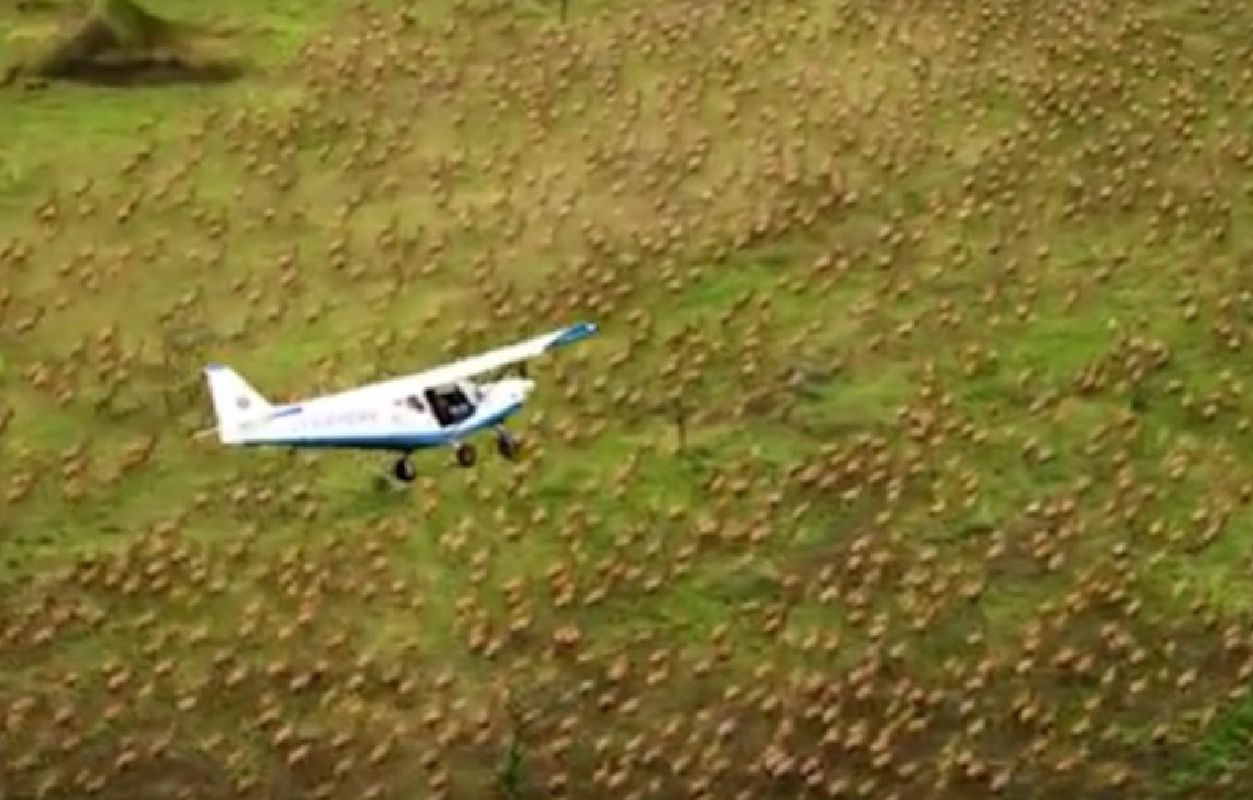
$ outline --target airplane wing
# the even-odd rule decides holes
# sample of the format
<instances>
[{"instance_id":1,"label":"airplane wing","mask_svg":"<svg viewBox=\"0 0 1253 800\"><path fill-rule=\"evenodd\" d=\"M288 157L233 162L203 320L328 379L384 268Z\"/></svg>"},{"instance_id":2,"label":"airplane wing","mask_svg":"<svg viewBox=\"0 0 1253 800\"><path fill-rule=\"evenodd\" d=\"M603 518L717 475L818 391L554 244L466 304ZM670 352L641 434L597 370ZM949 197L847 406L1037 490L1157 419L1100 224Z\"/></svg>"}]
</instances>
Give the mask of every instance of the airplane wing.
<instances>
[{"instance_id":1,"label":"airplane wing","mask_svg":"<svg viewBox=\"0 0 1253 800\"><path fill-rule=\"evenodd\" d=\"M597 332L595 323L583 322L511 345L427 370L403 379L407 385L436 386L470 378L509 365L537 357L554 348L583 340Z\"/></svg>"}]
</instances>

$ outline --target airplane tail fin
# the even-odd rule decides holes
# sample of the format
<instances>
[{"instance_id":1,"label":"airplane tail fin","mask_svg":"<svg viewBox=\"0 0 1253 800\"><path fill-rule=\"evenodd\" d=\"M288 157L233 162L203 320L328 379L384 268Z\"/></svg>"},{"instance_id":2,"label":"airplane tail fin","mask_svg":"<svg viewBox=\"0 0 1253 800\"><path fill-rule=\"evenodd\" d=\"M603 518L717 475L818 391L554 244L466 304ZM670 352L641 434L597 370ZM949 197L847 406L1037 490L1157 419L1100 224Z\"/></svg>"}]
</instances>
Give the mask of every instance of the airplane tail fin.
<instances>
[{"instance_id":1,"label":"airplane tail fin","mask_svg":"<svg viewBox=\"0 0 1253 800\"><path fill-rule=\"evenodd\" d=\"M214 364L206 367L205 373L217 423L218 440L224 444L235 444L244 440L240 427L243 422L267 413L273 406L233 370L226 366Z\"/></svg>"}]
</instances>

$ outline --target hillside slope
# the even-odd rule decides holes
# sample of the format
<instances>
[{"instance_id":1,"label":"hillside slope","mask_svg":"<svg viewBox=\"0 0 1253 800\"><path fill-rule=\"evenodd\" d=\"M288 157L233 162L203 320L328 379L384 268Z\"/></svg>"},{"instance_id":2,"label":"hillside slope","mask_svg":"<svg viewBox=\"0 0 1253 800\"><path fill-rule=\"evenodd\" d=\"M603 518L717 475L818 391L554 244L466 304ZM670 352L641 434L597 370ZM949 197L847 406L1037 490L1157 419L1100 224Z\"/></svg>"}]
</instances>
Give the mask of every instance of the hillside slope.
<instances>
[{"instance_id":1,"label":"hillside slope","mask_svg":"<svg viewBox=\"0 0 1253 800\"><path fill-rule=\"evenodd\" d=\"M573 2L566 26L546 7L474 2L443 11L381 3L327 11L290 61L212 95L190 89L0 95L10 128L0 235L0 797L355 797L1104 797L1238 797L1249 779L1250 571L1253 495L1250 224L1253 12L1235 3L1129 0L1088 3L667 0L642 5ZM469 473L438 452L416 460L423 477L410 491L379 484L389 465L377 457L228 451L190 436L210 423L200 366L228 362L273 398L306 395L417 368L584 318L601 324L602 336L533 369L540 391L519 424L532 458L518 467L486 457ZM63 153L44 146L95 113Z\"/></svg>"}]
</instances>

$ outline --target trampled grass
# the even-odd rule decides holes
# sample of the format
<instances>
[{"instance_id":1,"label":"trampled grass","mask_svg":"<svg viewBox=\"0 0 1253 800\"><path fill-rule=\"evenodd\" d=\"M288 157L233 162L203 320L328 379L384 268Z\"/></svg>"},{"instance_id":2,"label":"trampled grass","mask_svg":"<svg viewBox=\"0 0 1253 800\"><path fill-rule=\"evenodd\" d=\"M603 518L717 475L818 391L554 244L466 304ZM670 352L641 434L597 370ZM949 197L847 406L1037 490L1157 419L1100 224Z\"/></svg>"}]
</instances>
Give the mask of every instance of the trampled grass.
<instances>
[{"instance_id":1,"label":"trampled grass","mask_svg":"<svg viewBox=\"0 0 1253 800\"><path fill-rule=\"evenodd\" d=\"M0 796L487 797L506 791L499 764L518 735L517 796L708 797L1239 797L1252 772L1241 748L1252 659L1244 584L1251 558L1249 186L1253 18L1240 5L1122 0L1109 4L781 2L572 3L564 26L550 4L179 3L160 13L215 26L255 67L233 85L111 89L66 85L0 91L0 698ZM399 490L377 455L233 452L190 437L210 424L200 367L225 361L274 398L318 393L437 362L580 319L600 322L602 335L534 367L539 394L517 423L530 455L512 466L484 447L475 471L459 470L443 452L418 457L419 482ZM48 26L49 12L3 10L17 38Z\"/></svg>"}]
</instances>

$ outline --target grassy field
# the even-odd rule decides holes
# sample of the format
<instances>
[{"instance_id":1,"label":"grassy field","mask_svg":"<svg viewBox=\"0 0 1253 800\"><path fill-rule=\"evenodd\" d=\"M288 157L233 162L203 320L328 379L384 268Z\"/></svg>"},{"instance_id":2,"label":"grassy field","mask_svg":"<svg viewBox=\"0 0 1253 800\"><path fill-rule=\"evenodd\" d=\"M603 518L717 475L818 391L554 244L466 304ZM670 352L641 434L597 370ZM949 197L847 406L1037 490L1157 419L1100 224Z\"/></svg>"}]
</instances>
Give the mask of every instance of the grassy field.
<instances>
[{"instance_id":1,"label":"grassy field","mask_svg":"<svg viewBox=\"0 0 1253 800\"><path fill-rule=\"evenodd\" d=\"M1253 6L1189 0L1030 3L1014 0L573 1L563 24L553 3L170 2L153 10L210 26L250 58L251 72L235 84L115 88L57 84L0 95L0 798L745 798L1242 798L1253 776L1253 590ZM419 457L413 488L390 486L382 457L230 451L191 436L211 424L200 366L228 362L274 399L308 395L414 369L587 318L603 333L533 368L540 390L517 424L530 455L518 466L485 456L469 471L441 452ZM56 22L55 9L0 7L0 55L24 51Z\"/></svg>"}]
</instances>

